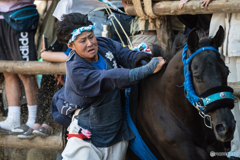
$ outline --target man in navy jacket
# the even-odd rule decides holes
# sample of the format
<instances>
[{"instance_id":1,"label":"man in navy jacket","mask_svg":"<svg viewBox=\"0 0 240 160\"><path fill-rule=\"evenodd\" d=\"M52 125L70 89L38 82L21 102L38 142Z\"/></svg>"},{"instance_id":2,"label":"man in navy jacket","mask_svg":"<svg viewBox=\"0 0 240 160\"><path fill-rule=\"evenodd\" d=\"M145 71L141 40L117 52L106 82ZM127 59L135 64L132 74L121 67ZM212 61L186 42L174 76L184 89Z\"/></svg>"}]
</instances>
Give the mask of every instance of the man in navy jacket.
<instances>
[{"instance_id":1,"label":"man in navy jacket","mask_svg":"<svg viewBox=\"0 0 240 160\"><path fill-rule=\"evenodd\" d=\"M66 126L69 125L70 119L76 109L79 112L74 116L69 130L75 130L74 134L69 133L68 143L62 155L64 159L73 159L77 158L86 159L119 159L124 159L128 145L128 141L136 137L127 125L124 114L124 104L122 100L122 91L126 88L138 83L142 79L150 75L159 71L165 63L162 57L153 58L144 52L131 51L128 47L124 47L119 43L107 38L100 37L96 38L93 33L94 25L89 21L86 16L79 13L71 13L73 14L63 15L62 20L57 23L57 35L58 41L68 44L68 47L72 49L66 63L66 79L65 86L55 94L52 103L52 107L59 111L62 115L53 117L56 121ZM133 67L142 60L150 62L147 65L133 69L128 69Z\"/></svg>"}]
</instances>

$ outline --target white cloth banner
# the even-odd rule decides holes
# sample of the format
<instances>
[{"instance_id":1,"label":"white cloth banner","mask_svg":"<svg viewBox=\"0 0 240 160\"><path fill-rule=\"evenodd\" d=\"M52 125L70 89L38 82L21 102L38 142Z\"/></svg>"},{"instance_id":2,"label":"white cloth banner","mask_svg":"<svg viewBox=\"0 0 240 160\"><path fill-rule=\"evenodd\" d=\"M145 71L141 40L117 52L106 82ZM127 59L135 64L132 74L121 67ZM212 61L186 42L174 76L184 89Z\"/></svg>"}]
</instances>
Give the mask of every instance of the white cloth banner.
<instances>
[{"instance_id":1,"label":"white cloth banner","mask_svg":"<svg viewBox=\"0 0 240 160\"><path fill-rule=\"evenodd\" d=\"M58 4L53 14L53 16L57 18L60 22L61 21L61 17L63 14L67 14L76 12L84 14L88 14L91 11L97 8L99 8L103 9L104 7L104 3L99 1L100 0L61 0ZM122 6L121 2L117 1L111 1L111 3L118 7L122 7Z\"/></svg>"}]
</instances>

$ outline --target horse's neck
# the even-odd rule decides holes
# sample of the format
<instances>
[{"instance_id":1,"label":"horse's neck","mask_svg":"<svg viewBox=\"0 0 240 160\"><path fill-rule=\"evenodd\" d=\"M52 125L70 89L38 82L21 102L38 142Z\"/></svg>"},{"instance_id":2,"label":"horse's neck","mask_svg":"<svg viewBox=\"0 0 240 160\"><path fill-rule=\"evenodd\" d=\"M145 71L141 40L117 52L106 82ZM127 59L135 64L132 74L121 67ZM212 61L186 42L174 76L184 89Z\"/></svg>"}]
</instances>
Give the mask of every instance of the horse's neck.
<instances>
[{"instance_id":1,"label":"horse's neck","mask_svg":"<svg viewBox=\"0 0 240 160\"><path fill-rule=\"evenodd\" d=\"M165 98L164 102L166 107L172 112L174 116L187 125L193 125L197 123L201 123L197 110L190 104L185 96L184 87L183 88L184 77L183 68L182 55L180 50L173 58L172 58L167 67L164 73L161 78L161 83L157 82L160 84L158 88L160 92L164 89L165 94Z\"/></svg>"}]
</instances>

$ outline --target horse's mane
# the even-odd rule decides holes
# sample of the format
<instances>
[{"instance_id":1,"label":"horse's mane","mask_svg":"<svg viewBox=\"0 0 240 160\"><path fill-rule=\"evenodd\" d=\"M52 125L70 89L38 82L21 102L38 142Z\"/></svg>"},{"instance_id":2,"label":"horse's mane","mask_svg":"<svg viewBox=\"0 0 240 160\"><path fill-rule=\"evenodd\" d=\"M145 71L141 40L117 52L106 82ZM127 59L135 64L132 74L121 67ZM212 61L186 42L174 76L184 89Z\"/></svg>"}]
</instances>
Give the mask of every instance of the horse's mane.
<instances>
[{"instance_id":1,"label":"horse's mane","mask_svg":"<svg viewBox=\"0 0 240 160\"><path fill-rule=\"evenodd\" d=\"M155 57L161 56L162 57L169 62L175 55L177 52L179 50L184 47L184 46L186 43L186 39L184 34L178 34L175 39L173 43L172 50L168 51L167 51L164 53L161 47L162 46L154 45L153 44L152 53L154 56Z\"/></svg>"},{"instance_id":2,"label":"horse's mane","mask_svg":"<svg viewBox=\"0 0 240 160\"><path fill-rule=\"evenodd\" d=\"M186 45L187 41L186 35L182 34L184 33L180 33L175 37L172 47L173 48L169 51L167 51L164 53L161 47L162 46L154 45L153 44L152 52L155 58L156 57L160 56L162 57L169 62L176 54L179 50L180 50ZM205 39L208 37L208 32L206 32L202 30L197 30L197 34L198 34L200 40ZM211 38L210 36L209 38Z\"/></svg>"},{"instance_id":3,"label":"horse's mane","mask_svg":"<svg viewBox=\"0 0 240 160\"><path fill-rule=\"evenodd\" d=\"M184 34L180 33L182 34L178 34L175 39L173 43L172 49L170 54L171 56L170 58L172 59L179 50L180 50L186 45L187 41L187 40Z\"/></svg>"}]
</instances>

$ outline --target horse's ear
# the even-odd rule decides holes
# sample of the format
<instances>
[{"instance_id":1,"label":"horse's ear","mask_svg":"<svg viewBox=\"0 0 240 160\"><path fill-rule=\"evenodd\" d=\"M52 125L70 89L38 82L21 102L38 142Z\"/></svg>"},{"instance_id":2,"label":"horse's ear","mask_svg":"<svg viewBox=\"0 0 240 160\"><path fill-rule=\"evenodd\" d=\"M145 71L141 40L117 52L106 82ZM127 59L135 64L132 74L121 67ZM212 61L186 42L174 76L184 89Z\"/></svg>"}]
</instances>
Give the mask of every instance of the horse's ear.
<instances>
[{"instance_id":1,"label":"horse's ear","mask_svg":"<svg viewBox=\"0 0 240 160\"><path fill-rule=\"evenodd\" d=\"M216 48L220 47L223 43L224 39L225 36L223 27L221 26L219 26L219 28L216 34L213 38L213 44L215 48Z\"/></svg>"},{"instance_id":2,"label":"horse's ear","mask_svg":"<svg viewBox=\"0 0 240 160\"><path fill-rule=\"evenodd\" d=\"M187 42L188 46L188 50L189 49L191 53L190 54L194 53L198 48L199 38L196 32L196 29L193 29L189 34Z\"/></svg>"}]
</instances>

